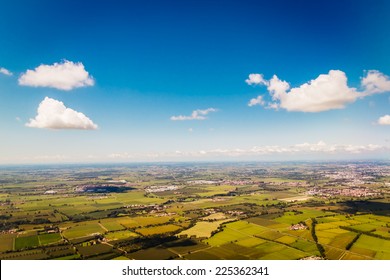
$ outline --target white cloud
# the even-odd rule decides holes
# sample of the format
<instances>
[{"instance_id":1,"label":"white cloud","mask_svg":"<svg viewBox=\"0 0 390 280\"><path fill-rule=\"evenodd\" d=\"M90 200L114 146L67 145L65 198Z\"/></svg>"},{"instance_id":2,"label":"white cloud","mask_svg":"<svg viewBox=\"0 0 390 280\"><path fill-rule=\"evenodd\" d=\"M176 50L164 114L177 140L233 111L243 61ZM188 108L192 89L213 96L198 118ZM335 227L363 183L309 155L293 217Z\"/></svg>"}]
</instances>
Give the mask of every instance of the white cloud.
<instances>
[{"instance_id":1,"label":"white cloud","mask_svg":"<svg viewBox=\"0 0 390 280\"><path fill-rule=\"evenodd\" d=\"M263 106L265 105L265 101L263 100L263 96L259 95L258 97L254 98L253 98L249 101L248 106L253 107L251 106L259 105Z\"/></svg>"},{"instance_id":2,"label":"white cloud","mask_svg":"<svg viewBox=\"0 0 390 280\"><path fill-rule=\"evenodd\" d=\"M367 94L381 93L390 91L390 80L389 76L385 75L382 73L376 70L370 70L365 77L362 78L361 83L365 90L364 92Z\"/></svg>"},{"instance_id":3,"label":"white cloud","mask_svg":"<svg viewBox=\"0 0 390 280\"><path fill-rule=\"evenodd\" d=\"M0 73L8 76L12 76L13 75L12 72L11 72L8 70L4 68L0 67Z\"/></svg>"},{"instance_id":4,"label":"white cloud","mask_svg":"<svg viewBox=\"0 0 390 280\"><path fill-rule=\"evenodd\" d=\"M55 63L52 65L46 65L42 64L33 70L27 70L26 73L22 74L19 79L19 84L24 86L41 87L49 87L67 91L76 88L89 86L93 86L95 82L94 80L85 69L83 64L79 62L75 63L70 61L65 60L60 63Z\"/></svg>"},{"instance_id":5,"label":"white cloud","mask_svg":"<svg viewBox=\"0 0 390 280\"><path fill-rule=\"evenodd\" d=\"M129 159L133 158L133 156L127 153L115 153L108 155L109 158L114 159Z\"/></svg>"},{"instance_id":6,"label":"white cloud","mask_svg":"<svg viewBox=\"0 0 390 280\"><path fill-rule=\"evenodd\" d=\"M34 160L43 161L41 160L46 161L50 160L50 161L54 160L57 161L61 161L70 159L70 157L63 155L42 155L40 156L36 156L35 155Z\"/></svg>"},{"instance_id":7,"label":"white cloud","mask_svg":"<svg viewBox=\"0 0 390 280\"><path fill-rule=\"evenodd\" d=\"M381 117L380 117L377 122L380 125L390 125L390 115L385 115Z\"/></svg>"},{"instance_id":8,"label":"white cloud","mask_svg":"<svg viewBox=\"0 0 390 280\"><path fill-rule=\"evenodd\" d=\"M30 119L26 126L34 128L59 129L74 129L93 130L98 128L98 126L92 122L89 118L82 113L66 107L63 103L57 100L48 97L44 97L46 98L40 103L37 111L37 115L34 119Z\"/></svg>"},{"instance_id":9,"label":"white cloud","mask_svg":"<svg viewBox=\"0 0 390 280\"><path fill-rule=\"evenodd\" d=\"M272 100L276 101L281 99L283 95L285 95L287 91L290 87L290 85L285 81L280 80L276 75L273 75L272 79L270 80L267 88L270 93L272 97Z\"/></svg>"},{"instance_id":10,"label":"white cloud","mask_svg":"<svg viewBox=\"0 0 390 280\"><path fill-rule=\"evenodd\" d=\"M107 156L112 159L130 159L134 160L155 159L167 160L174 159L182 160L183 158L190 159L202 159L206 158L210 159L223 158L267 158L279 156L283 156L283 158L294 157L307 157L312 158L318 156L324 159L324 156L337 157L342 156L346 157L359 155L360 156L369 155L373 153L382 153L385 151L390 151L389 147L371 144L363 145L356 145L348 144L344 145L328 144L323 141L320 141L316 143L304 143L287 146L272 145L262 146L257 146L247 149L236 148L234 149L217 149L193 151L182 151L178 150L173 152L137 153L131 154L128 153L114 154Z\"/></svg>"},{"instance_id":11,"label":"white cloud","mask_svg":"<svg viewBox=\"0 0 390 280\"><path fill-rule=\"evenodd\" d=\"M204 120L208 118L206 116L211 112L215 112L218 110L213 108L207 108L209 109L201 110L194 110L191 115L192 116L185 116L181 115L177 116L173 116L170 118L172 121L176 121L195 120Z\"/></svg>"},{"instance_id":12,"label":"white cloud","mask_svg":"<svg viewBox=\"0 0 390 280\"><path fill-rule=\"evenodd\" d=\"M272 102L266 102L263 97L261 98L262 104L256 103L270 109L277 109L281 108L289 111L312 112L318 112L336 109L343 109L347 104L355 102L359 98L363 98L368 95L390 91L390 82L389 77L375 70L368 71L366 77L361 78L361 85L364 90L358 92L356 88L349 87L347 83L347 76L343 71L337 70L330 70L328 74L321 74L315 79L303 84L299 87L291 88L288 82L281 80L275 75L269 80L261 84L267 85L267 89L271 98ZM257 99L252 99L249 104L254 101Z\"/></svg>"},{"instance_id":13,"label":"white cloud","mask_svg":"<svg viewBox=\"0 0 390 280\"><path fill-rule=\"evenodd\" d=\"M249 85L267 85L268 83L264 78L262 74L250 74L248 79L245 80L245 82Z\"/></svg>"}]
</instances>

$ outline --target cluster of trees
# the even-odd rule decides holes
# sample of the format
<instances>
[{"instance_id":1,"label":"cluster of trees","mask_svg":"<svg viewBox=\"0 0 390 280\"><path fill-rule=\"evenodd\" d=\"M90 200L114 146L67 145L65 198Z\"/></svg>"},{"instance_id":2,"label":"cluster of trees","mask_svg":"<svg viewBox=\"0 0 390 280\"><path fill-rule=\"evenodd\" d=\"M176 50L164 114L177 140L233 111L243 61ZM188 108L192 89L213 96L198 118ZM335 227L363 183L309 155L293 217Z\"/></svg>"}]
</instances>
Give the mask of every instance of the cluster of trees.
<instances>
[{"instance_id":1,"label":"cluster of trees","mask_svg":"<svg viewBox=\"0 0 390 280\"><path fill-rule=\"evenodd\" d=\"M323 246L318 242L318 238L316 234L315 227L318 222L317 221L315 218L311 218L312 222L311 230L311 234L316 244L318 250L322 258L324 258L326 257L325 252L325 250Z\"/></svg>"}]
</instances>

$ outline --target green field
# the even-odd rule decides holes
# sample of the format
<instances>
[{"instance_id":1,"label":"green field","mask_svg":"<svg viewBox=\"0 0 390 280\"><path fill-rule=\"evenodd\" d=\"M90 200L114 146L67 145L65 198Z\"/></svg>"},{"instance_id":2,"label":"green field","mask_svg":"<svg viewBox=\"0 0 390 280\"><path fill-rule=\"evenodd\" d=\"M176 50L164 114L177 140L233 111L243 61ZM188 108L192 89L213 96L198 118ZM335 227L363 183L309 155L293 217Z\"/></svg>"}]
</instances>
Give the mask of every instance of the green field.
<instances>
[{"instance_id":1,"label":"green field","mask_svg":"<svg viewBox=\"0 0 390 280\"><path fill-rule=\"evenodd\" d=\"M89 236L97 234L102 234L106 231L96 222L95 223L77 224L68 229L64 230L63 234L66 238L70 239L81 238L79 237Z\"/></svg>"},{"instance_id":2,"label":"green field","mask_svg":"<svg viewBox=\"0 0 390 280\"><path fill-rule=\"evenodd\" d=\"M15 250L37 247L39 244L39 240L37 235L32 236L18 237L15 240Z\"/></svg>"},{"instance_id":3,"label":"green field","mask_svg":"<svg viewBox=\"0 0 390 280\"><path fill-rule=\"evenodd\" d=\"M181 227L176 225L172 225L168 224L170 225L164 225L151 227L136 229L136 232L144 236L147 236L159 234L164 234L177 231L177 230L181 229Z\"/></svg>"},{"instance_id":4,"label":"green field","mask_svg":"<svg viewBox=\"0 0 390 280\"><path fill-rule=\"evenodd\" d=\"M111 246L104 244L95 244L97 245L85 246L78 246L76 247L78 252L79 252L82 257L87 258L98 255L109 253L113 251L113 249Z\"/></svg>"},{"instance_id":5,"label":"green field","mask_svg":"<svg viewBox=\"0 0 390 280\"><path fill-rule=\"evenodd\" d=\"M123 230L125 231L121 231L111 232L107 233L104 235L106 239L110 240L109 241L113 240L124 239L129 238L136 237L139 235L135 233L127 230Z\"/></svg>"},{"instance_id":6,"label":"green field","mask_svg":"<svg viewBox=\"0 0 390 280\"><path fill-rule=\"evenodd\" d=\"M167 217L169 216L161 217L157 217L149 216L147 217L136 217L132 219L137 223L138 228L139 227L143 227L147 226L163 224L169 222L169 220L174 219L173 217Z\"/></svg>"},{"instance_id":7,"label":"green field","mask_svg":"<svg viewBox=\"0 0 390 280\"><path fill-rule=\"evenodd\" d=\"M390 240L385 240L369 236L363 234L360 237L351 248L351 252L357 253L370 257L377 259L388 259L386 258L390 256Z\"/></svg>"},{"instance_id":8,"label":"green field","mask_svg":"<svg viewBox=\"0 0 390 280\"><path fill-rule=\"evenodd\" d=\"M56 243L62 240L62 238L60 234L58 233L48 233L50 234L46 234L38 235L40 245L46 245Z\"/></svg>"},{"instance_id":9,"label":"green field","mask_svg":"<svg viewBox=\"0 0 390 280\"><path fill-rule=\"evenodd\" d=\"M223 222L227 222L229 220L218 220L220 221L208 222L202 221L198 222L192 227L184 231L180 232L180 235L194 236L199 238L200 237L210 237L212 232L218 229L218 228Z\"/></svg>"},{"instance_id":10,"label":"green field","mask_svg":"<svg viewBox=\"0 0 390 280\"><path fill-rule=\"evenodd\" d=\"M113 220L101 220L100 223L103 227L104 228L108 231L114 231L123 230L125 227L117 221Z\"/></svg>"}]
</instances>

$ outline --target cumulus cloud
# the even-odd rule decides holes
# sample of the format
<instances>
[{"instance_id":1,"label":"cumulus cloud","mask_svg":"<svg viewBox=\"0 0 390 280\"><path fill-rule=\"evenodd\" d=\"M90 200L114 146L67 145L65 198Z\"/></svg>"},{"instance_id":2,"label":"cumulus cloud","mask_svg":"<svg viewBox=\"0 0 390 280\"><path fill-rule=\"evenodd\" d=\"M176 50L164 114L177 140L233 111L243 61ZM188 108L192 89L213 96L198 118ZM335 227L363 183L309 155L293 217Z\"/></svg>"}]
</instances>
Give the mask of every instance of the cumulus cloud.
<instances>
[{"instance_id":1,"label":"cumulus cloud","mask_svg":"<svg viewBox=\"0 0 390 280\"><path fill-rule=\"evenodd\" d=\"M44 97L46 98L40 103L37 111L37 115L34 119L30 119L26 126L34 128L59 129L72 129L93 130L98 128L98 126L92 122L89 118L82 113L66 107L63 103L57 100L48 97Z\"/></svg>"},{"instance_id":2,"label":"cumulus cloud","mask_svg":"<svg viewBox=\"0 0 390 280\"><path fill-rule=\"evenodd\" d=\"M264 78L262 74L250 74L248 78L244 81L249 85L267 85L268 83Z\"/></svg>"},{"instance_id":3,"label":"cumulus cloud","mask_svg":"<svg viewBox=\"0 0 390 280\"><path fill-rule=\"evenodd\" d=\"M390 115L385 115L381 117L380 117L377 122L380 125L390 125Z\"/></svg>"},{"instance_id":4,"label":"cumulus cloud","mask_svg":"<svg viewBox=\"0 0 390 280\"><path fill-rule=\"evenodd\" d=\"M12 72L11 72L8 70L4 68L0 67L0 73L8 76L12 76L13 75Z\"/></svg>"},{"instance_id":5,"label":"cumulus cloud","mask_svg":"<svg viewBox=\"0 0 390 280\"><path fill-rule=\"evenodd\" d=\"M361 79L361 85L363 90L359 91L355 88L348 86L346 74L342 71L338 70L330 70L329 73L320 75L315 79L303 84L299 87L291 88L289 83L280 79L275 74L270 80L263 83L262 84L267 86L271 101L265 101L264 96L259 96L248 103L249 107L257 99L262 101L262 104L256 103L270 109L277 109L281 108L289 111L312 112L318 112L336 109L343 109L347 104L355 102L359 98L363 98L368 95L390 91L390 81L389 77L375 70L368 71L366 76Z\"/></svg>"},{"instance_id":6,"label":"cumulus cloud","mask_svg":"<svg viewBox=\"0 0 390 280\"><path fill-rule=\"evenodd\" d=\"M362 78L361 83L365 90L364 92L367 94L371 94L387 92L390 91L390 80L389 76L385 75L382 73L376 70L370 70L365 77Z\"/></svg>"},{"instance_id":7,"label":"cumulus cloud","mask_svg":"<svg viewBox=\"0 0 390 280\"><path fill-rule=\"evenodd\" d=\"M190 116L185 116L181 115L177 116L173 116L170 118L172 121L176 121L195 120L203 120L207 119L207 115L211 112L215 112L218 110L214 108L209 108L204 110L197 109L199 110L194 110Z\"/></svg>"},{"instance_id":8,"label":"cumulus cloud","mask_svg":"<svg viewBox=\"0 0 390 280\"><path fill-rule=\"evenodd\" d=\"M60 63L55 63L52 65L45 65L43 64L37 67L33 70L28 70L20 76L19 80L19 84L24 86L41 87L49 87L67 91L80 87L93 86L95 82L93 78L85 69L83 64L79 62L75 63L70 61L65 60Z\"/></svg>"},{"instance_id":9,"label":"cumulus cloud","mask_svg":"<svg viewBox=\"0 0 390 280\"><path fill-rule=\"evenodd\" d=\"M263 100L263 96L259 95L258 97L254 98L253 98L249 101L248 106L253 107L251 106L260 105L264 106L265 105L265 101Z\"/></svg>"}]
</instances>

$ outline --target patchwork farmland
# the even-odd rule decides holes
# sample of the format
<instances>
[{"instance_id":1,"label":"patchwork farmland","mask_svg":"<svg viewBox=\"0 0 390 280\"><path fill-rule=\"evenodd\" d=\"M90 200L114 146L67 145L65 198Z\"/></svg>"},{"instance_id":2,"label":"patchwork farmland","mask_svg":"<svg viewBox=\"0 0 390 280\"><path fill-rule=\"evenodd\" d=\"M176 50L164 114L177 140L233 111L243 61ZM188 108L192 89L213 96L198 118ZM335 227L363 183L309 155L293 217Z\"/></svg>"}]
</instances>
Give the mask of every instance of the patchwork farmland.
<instances>
[{"instance_id":1,"label":"patchwork farmland","mask_svg":"<svg viewBox=\"0 0 390 280\"><path fill-rule=\"evenodd\" d=\"M14 168L10 167L0 167L0 259L60 259L64 260L81 259L259 259L280 260L307 259L352 260L390 260L390 168L389 164L361 163L350 164L339 163L307 164L228 163L224 164L158 164L105 167L69 166L59 168L37 167Z\"/></svg>"}]
</instances>

